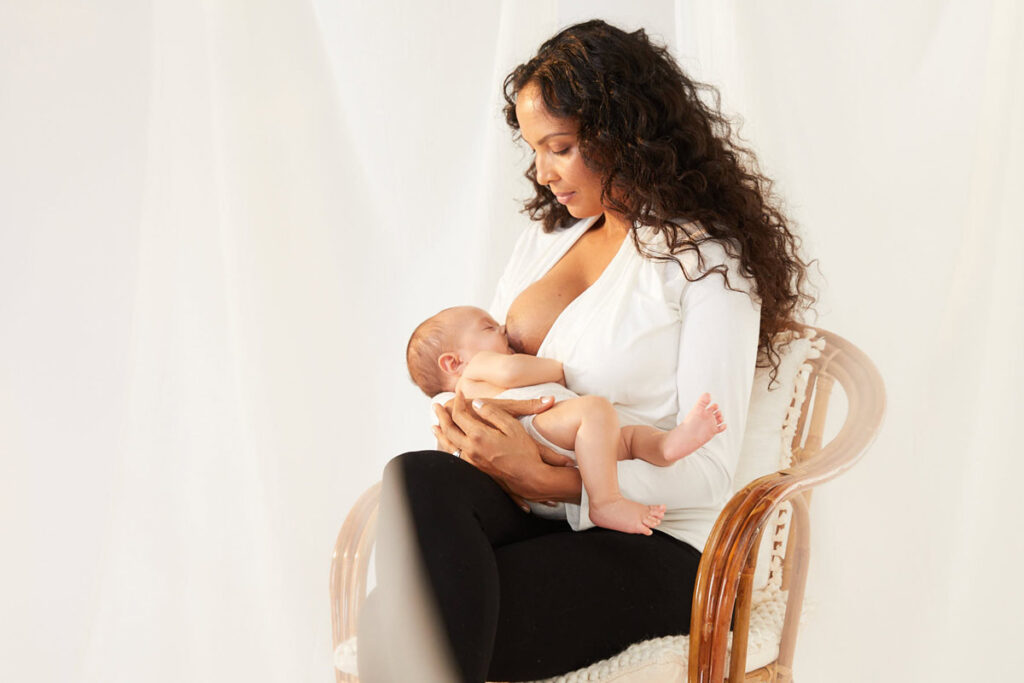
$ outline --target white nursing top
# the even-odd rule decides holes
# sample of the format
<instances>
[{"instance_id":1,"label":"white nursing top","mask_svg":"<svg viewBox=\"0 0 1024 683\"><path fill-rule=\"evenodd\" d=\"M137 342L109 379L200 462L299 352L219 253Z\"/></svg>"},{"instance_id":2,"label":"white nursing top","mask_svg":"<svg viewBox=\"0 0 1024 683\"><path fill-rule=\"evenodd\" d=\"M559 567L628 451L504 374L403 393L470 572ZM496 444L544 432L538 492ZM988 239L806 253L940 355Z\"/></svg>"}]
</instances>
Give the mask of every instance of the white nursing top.
<instances>
[{"instance_id":1,"label":"white nursing top","mask_svg":"<svg viewBox=\"0 0 1024 683\"><path fill-rule=\"evenodd\" d=\"M721 275L714 273L699 282L689 282L677 264L642 257L629 235L600 277L565 308L552 326L536 355L562 361L567 385L575 393L601 395L613 403L623 424L649 424L667 430L677 425L704 391L720 406L727 428L702 448L669 467L658 467L637 459L618 463L619 488L624 496L645 504L665 504L668 509L659 529L702 550L717 517L732 493L732 481L740 451L757 355L760 302L746 293L753 290L752 282L741 274L738 261L728 256L719 241L702 242L703 270L699 268L696 253L689 251L677 255L691 278L721 263L726 265L734 292L726 288ZM497 320L504 320L511 302L528 286L546 274L596 219L589 217L561 231L546 233L535 223L520 236L489 310ZM665 253L665 240L652 229L642 228L638 235L648 249ZM593 526L589 519L587 494L584 489L578 511L567 505L567 515L580 519L580 529Z\"/></svg>"}]
</instances>

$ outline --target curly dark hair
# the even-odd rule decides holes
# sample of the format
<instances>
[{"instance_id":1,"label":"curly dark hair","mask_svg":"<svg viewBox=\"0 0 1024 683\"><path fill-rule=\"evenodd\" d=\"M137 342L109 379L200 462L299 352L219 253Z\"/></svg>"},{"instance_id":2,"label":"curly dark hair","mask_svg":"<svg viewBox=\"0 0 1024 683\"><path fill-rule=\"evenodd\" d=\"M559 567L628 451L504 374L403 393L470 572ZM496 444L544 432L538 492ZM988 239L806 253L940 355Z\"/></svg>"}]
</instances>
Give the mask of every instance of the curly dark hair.
<instances>
[{"instance_id":1,"label":"curly dark hair","mask_svg":"<svg viewBox=\"0 0 1024 683\"><path fill-rule=\"evenodd\" d=\"M598 19L570 26L542 44L535 57L515 68L504 81L505 117L512 129L519 130L515 107L517 95L529 82L537 85L547 110L557 117L573 118L579 124L578 145L586 164L602 175L602 206L627 218L638 252L652 259L680 261L673 255L694 250L703 270L699 244L706 239L718 239L731 257L738 258L742 272L753 281L762 303L759 338L759 367L771 366L771 379L775 380L780 359L774 335L792 326L816 298L808 292L807 263L800 256L801 240L788 226L777 199L771 193L772 182L760 173L754 153L735 142L731 122L721 111L719 92L714 87L693 81L683 72L664 46L653 43L642 29L629 33ZM524 211L548 232L567 227L576 221L546 186L538 183L535 163L524 174L534 185L535 195L524 203ZM669 253L651 253L639 240L638 227L650 226L665 238ZM698 280L718 271L732 290L725 265L719 265L691 280ZM701 98L702 91L710 96L710 103Z\"/></svg>"}]
</instances>

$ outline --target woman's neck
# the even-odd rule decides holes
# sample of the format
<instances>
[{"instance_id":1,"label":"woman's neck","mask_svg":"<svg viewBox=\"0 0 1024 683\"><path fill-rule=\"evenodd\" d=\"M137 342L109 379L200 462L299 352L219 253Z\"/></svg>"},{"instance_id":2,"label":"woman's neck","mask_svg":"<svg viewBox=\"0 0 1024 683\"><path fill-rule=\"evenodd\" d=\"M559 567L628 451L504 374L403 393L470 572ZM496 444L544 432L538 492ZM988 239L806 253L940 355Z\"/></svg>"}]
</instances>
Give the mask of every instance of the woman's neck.
<instances>
[{"instance_id":1,"label":"woman's neck","mask_svg":"<svg viewBox=\"0 0 1024 683\"><path fill-rule=\"evenodd\" d=\"M589 231L601 235L610 241L621 241L630 230L630 224L628 220L620 214L606 210L594 223Z\"/></svg>"}]
</instances>

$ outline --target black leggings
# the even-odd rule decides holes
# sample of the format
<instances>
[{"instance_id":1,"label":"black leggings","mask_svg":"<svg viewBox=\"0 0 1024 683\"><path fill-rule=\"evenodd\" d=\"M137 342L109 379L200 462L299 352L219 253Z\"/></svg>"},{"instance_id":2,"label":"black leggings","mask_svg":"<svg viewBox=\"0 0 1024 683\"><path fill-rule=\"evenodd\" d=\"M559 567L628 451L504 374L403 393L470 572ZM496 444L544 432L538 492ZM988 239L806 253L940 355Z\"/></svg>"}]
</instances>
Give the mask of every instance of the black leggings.
<instances>
[{"instance_id":1,"label":"black leggings","mask_svg":"<svg viewBox=\"0 0 1024 683\"><path fill-rule=\"evenodd\" d=\"M401 557L388 537L394 496L405 494L426 573L462 680L469 682L531 680L565 673L614 655L635 642L661 636L688 633L693 590L700 554L694 547L662 533L644 536L599 529L573 533L565 522L547 520L522 512L491 478L465 462L440 451L420 451L397 456L385 469L377 554L378 591L391 591L389 557ZM400 617L372 614L376 602L371 594L364 608L360 623L385 623ZM359 668L367 674L375 667L361 659Z\"/></svg>"}]
</instances>

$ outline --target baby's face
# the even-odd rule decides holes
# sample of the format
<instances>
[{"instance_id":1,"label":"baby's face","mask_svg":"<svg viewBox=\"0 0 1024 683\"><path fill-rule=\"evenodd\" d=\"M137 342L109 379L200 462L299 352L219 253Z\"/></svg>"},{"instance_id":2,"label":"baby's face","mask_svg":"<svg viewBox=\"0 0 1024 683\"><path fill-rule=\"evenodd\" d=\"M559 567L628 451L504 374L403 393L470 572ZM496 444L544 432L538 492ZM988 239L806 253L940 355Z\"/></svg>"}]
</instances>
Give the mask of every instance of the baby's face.
<instances>
[{"instance_id":1,"label":"baby's face","mask_svg":"<svg viewBox=\"0 0 1024 683\"><path fill-rule=\"evenodd\" d=\"M508 342L505 326L498 323L484 310L473 307L465 307L458 311L459 316L456 325L456 329L460 330L458 347L464 361L468 361L472 356L481 351L490 351L506 354L513 354Z\"/></svg>"}]
</instances>

